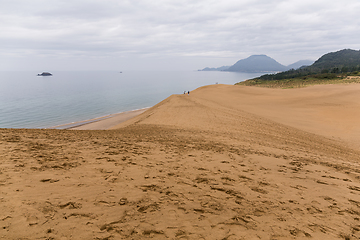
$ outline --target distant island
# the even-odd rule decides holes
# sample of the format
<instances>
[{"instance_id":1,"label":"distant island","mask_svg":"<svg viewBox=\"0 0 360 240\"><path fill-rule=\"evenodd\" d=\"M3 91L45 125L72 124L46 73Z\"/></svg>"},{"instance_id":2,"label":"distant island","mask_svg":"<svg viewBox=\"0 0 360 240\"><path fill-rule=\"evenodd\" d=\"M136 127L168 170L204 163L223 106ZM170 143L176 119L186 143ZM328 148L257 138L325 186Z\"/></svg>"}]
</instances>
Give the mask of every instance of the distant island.
<instances>
[{"instance_id":1,"label":"distant island","mask_svg":"<svg viewBox=\"0 0 360 240\"><path fill-rule=\"evenodd\" d=\"M291 69L297 69L301 67L306 66L313 64L313 61L307 60L302 60L287 66L282 65L272 58L265 55L253 55L247 58L237 61L234 65L230 66L224 66L216 68L211 68L207 67L198 71L218 71L241 72L251 73L272 72L276 72L285 71Z\"/></svg>"},{"instance_id":2,"label":"distant island","mask_svg":"<svg viewBox=\"0 0 360 240\"><path fill-rule=\"evenodd\" d=\"M52 76L52 74L48 72L41 72L43 73L36 75L39 76Z\"/></svg>"},{"instance_id":3,"label":"distant island","mask_svg":"<svg viewBox=\"0 0 360 240\"><path fill-rule=\"evenodd\" d=\"M221 67L215 68L211 68L207 67L201 70L197 70L200 71L225 71L229 68L231 67L229 66L223 66Z\"/></svg>"},{"instance_id":4,"label":"distant island","mask_svg":"<svg viewBox=\"0 0 360 240\"><path fill-rule=\"evenodd\" d=\"M353 82L358 82L360 75L360 50L344 49L343 50L328 53L322 56L311 65L309 66L301 67L297 69L292 69L272 74L266 74L259 77L242 82L237 84L244 85L272 87L301 87L306 85L310 85L322 83Z\"/></svg>"}]
</instances>

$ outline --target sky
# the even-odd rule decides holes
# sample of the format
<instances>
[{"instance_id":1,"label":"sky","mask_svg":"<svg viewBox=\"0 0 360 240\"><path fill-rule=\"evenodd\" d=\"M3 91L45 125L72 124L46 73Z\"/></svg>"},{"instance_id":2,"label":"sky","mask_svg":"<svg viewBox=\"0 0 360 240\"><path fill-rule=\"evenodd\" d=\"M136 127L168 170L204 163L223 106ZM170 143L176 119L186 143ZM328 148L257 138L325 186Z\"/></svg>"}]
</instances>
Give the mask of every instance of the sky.
<instances>
[{"instance_id":1,"label":"sky","mask_svg":"<svg viewBox=\"0 0 360 240\"><path fill-rule=\"evenodd\" d=\"M360 50L360 0L331 1L327 0L174 0L20 0L0 0L0 71L16 70L27 71L75 70L114 70L118 71L137 70L195 70L207 67L218 67L231 64L255 54L264 54L287 66L299 60L316 60L324 54L347 48Z\"/></svg>"}]
</instances>

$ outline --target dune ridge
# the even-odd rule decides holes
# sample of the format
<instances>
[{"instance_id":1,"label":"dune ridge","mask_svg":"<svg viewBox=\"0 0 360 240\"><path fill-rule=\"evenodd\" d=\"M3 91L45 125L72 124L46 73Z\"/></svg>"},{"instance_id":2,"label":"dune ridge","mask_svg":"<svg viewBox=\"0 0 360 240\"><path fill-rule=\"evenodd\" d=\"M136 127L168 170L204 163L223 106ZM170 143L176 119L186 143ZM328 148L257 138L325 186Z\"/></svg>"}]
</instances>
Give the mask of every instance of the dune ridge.
<instances>
[{"instance_id":1,"label":"dune ridge","mask_svg":"<svg viewBox=\"0 0 360 240\"><path fill-rule=\"evenodd\" d=\"M72 130L0 129L0 184L1 190L0 203L0 237L6 239L148 239L352 239L358 239L360 235L360 149L359 128L356 123L359 118L360 84L318 86L301 89L267 89L251 87L216 85L202 87L186 95L173 95L139 115L108 130Z\"/></svg>"}]
</instances>

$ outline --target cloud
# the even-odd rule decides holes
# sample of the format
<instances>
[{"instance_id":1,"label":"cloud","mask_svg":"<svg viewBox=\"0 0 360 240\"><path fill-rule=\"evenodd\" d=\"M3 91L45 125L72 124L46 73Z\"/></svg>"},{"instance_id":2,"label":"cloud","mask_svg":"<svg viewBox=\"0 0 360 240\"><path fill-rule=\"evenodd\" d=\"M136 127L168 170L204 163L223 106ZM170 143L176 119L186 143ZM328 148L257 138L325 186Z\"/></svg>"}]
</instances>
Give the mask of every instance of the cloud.
<instances>
[{"instance_id":1,"label":"cloud","mask_svg":"<svg viewBox=\"0 0 360 240\"><path fill-rule=\"evenodd\" d=\"M356 0L334 1L310 0L235 1L231 0L217 1L160 0L156 1L142 0L121 1L115 0L56 0L52 1L38 0L29 1L21 0L0 0L1 7L0 12L0 50L7 56L29 56L35 54L46 56L73 58L85 57L96 57L103 59L113 57L134 59L138 58L193 57L205 57L222 59L227 57L233 61L254 54L266 54L287 64L305 58L314 59L327 52L347 48L359 49L360 30L360 21L357 16L360 9L360 3ZM194 69L200 68L194 65Z\"/></svg>"}]
</instances>

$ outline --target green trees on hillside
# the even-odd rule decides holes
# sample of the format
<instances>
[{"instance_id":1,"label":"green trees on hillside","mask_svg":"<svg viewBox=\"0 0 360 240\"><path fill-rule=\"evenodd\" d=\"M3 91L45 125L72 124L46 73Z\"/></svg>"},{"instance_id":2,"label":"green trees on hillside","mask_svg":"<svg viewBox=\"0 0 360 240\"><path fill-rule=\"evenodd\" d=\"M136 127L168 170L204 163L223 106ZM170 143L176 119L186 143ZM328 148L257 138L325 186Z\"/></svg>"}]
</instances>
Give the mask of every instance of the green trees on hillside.
<instances>
[{"instance_id":1,"label":"green trees on hillside","mask_svg":"<svg viewBox=\"0 0 360 240\"><path fill-rule=\"evenodd\" d=\"M256 79L265 80L279 80L297 78L305 78L309 76L322 79L325 78L336 78L338 74L345 74L352 73L357 74L360 70L360 51L353 50L345 49L337 52L329 53L324 55L316 61L311 66L305 67L295 70L293 69L286 71L274 74L269 74L263 75Z\"/></svg>"}]
</instances>

